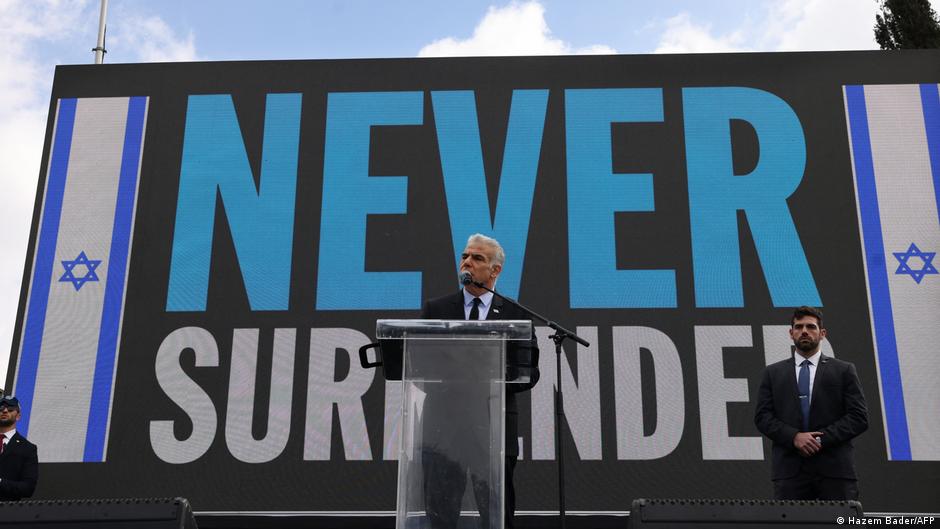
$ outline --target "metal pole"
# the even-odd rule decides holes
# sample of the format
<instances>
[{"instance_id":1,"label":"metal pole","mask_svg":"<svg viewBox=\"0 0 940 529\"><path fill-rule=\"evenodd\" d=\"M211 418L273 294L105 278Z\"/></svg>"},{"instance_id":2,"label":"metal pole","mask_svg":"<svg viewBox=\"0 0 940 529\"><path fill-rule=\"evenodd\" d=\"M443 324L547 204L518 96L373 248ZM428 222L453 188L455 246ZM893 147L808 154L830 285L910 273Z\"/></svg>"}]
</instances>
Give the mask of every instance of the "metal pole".
<instances>
[{"instance_id":1,"label":"metal pole","mask_svg":"<svg viewBox=\"0 0 940 529\"><path fill-rule=\"evenodd\" d=\"M564 448L563 444L564 438L562 430L566 423L563 404L561 358L564 353L562 342L565 338L559 331L551 336L555 344L556 360L556 385L555 398L556 428L555 433L558 479L559 529L566 529L565 483L564 470Z\"/></svg>"},{"instance_id":2,"label":"metal pole","mask_svg":"<svg viewBox=\"0 0 940 529\"><path fill-rule=\"evenodd\" d=\"M97 42L97 46L91 50L95 52L95 64L102 64L103 62L104 55L107 51L105 48L106 20L108 0L101 0L101 4Z\"/></svg>"}]
</instances>

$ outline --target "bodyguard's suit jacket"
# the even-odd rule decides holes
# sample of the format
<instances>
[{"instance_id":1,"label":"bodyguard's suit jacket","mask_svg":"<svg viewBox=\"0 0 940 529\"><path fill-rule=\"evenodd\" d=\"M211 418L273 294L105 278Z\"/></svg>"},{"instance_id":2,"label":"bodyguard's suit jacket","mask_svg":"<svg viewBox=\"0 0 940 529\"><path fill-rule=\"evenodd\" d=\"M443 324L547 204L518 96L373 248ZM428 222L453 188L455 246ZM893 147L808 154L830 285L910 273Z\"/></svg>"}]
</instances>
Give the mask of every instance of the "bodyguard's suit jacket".
<instances>
[{"instance_id":1,"label":"bodyguard's suit jacket","mask_svg":"<svg viewBox=\"0 0 940 529\"><path fill-rule=\"evenodd\" d=\"M37 447L17 432L10 439L0 457L0 501L14 501L32 496L38 480L38 462Z\"/></svg>"},{"instance_id":2,"label":"bodyguard's suit jacket","mask_svg":"<svg viewBox=\"0 0 940 529\"><path fill-rule=\"evenodd\" d=\"M793 439L802 429L802 416L794 361L792 357L768 366L765 370L759 391L755 416L755 423L759 431L772 440L772 480L785 479L795 476L802 466L814 474L833 478L856 479L853 439L868 428L868 412L855 367L852 363L821 355L817 368L812 391L809 418L809 431L822 431L821 441L822 449L814 456L803 458L793 444Z\"/></svg>"},{"instance_id":3,"label":"bodyguard's suit jacket","mask_svg":"<svg viewBox=\"0 0 940 529\"><path fill-rule=\"evenodd\" d=\"M506 384L506 418L505 423L506 455L510 457L518 457L518 407L515 393L529 390L536 384L539 378L538 362L539 352L533 329L533 336L529 342L511 342L507 354L507 362L511 365L531 365L530 382L523 384ZM456 293L429 300L424 303L421 314L422 319L465 320L463 290ZM486 320L530 320L531 318L516 307L505 302L494 294Z\"/></svg>"}]
</instances>

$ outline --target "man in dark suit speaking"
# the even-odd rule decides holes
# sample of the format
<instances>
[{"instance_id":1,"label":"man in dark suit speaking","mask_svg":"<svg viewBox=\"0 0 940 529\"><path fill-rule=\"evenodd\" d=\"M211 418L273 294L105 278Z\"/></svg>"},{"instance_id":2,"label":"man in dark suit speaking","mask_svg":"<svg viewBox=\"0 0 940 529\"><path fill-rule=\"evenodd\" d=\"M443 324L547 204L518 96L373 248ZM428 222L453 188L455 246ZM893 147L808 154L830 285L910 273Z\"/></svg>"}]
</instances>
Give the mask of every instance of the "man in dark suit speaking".
<instances>
[{"instance_id":1,"label":"man in dark suit speaking","mask_svg":"<svg viewBox=\"0 0 940 529\"><path fill-rule=\"evenodd\" d=\"M16 431L16 423L20 417L20 407L17 397L6 396L0 399L0 457L0 501L14 501L31 497L37 484L38 474L38 464L37 447Z\"/></svg>"},{"instance_id":2,"label":"man in dark suit speaking","mask_svg":"<svg viewBox=\"0 0 940 529\"><path fill-rule=\"evenodd\" d=\"M530 377L529 382L507 384L505 407L505 527L512 529L515 504L513 473L518 455L518 408L515 393L531 389L538 381L538 347L534 334L529 341L512 342L507 351L507 364L529 366L522 368ZM476 320L527 320L532 319L521 310L471 283L459 291L424 303L421 315L421 319ZM426 468L434 464L437 483L426 484L428 511L432 529L456 527L466 482L465 469L449 468L450 463L426 454L425 461ZM504 251L496 240L480 234L473 234L469 239L461 257L460 271L469 273L473 280L493 289L505 261ZM471 476L474 483L474 492L483 520L488 502L484 489L488 486L478 476Z\"/></svg>"},{"instance_id":3,"label":"man in dark suit speaking","mask_svg":"<svg viewBox=\"0 0 940 529\"><path fill-rule=\"evenodd\" d=\"M857 477L855 472L853 439L868 428L868 413L855 366L851 363L822 355L819 345L826 335L821 310L805 306L796 309L791 319L790 335L796 347L794 356L771 365L765 369L758 396L755 418L757 429L772 441L772 476L775 500L858 500Z\"/></svg>"}]
</instances>

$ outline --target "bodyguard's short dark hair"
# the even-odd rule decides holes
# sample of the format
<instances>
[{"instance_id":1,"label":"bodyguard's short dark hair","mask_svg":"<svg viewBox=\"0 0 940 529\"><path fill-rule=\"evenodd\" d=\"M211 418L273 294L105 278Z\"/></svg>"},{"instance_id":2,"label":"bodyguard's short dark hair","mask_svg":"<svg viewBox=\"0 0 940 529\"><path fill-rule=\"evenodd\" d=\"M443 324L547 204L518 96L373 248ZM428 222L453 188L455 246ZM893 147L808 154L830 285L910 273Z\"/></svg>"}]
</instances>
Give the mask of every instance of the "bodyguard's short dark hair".
<instances>
[{"instance_id":1,"label":"bodyguard's short dark hair","mask_svg":"<svg viewBox=\"0 0 940 529\"><path fill-rule=\"evenodd\" d=\"M823 321L823 314L821 310L817 308L809 306L802 306L795 309L792 317L791 318L791 328L796 320L808 316L816 317L820 328L824 328Z\"/></svg>"}]
</instances>

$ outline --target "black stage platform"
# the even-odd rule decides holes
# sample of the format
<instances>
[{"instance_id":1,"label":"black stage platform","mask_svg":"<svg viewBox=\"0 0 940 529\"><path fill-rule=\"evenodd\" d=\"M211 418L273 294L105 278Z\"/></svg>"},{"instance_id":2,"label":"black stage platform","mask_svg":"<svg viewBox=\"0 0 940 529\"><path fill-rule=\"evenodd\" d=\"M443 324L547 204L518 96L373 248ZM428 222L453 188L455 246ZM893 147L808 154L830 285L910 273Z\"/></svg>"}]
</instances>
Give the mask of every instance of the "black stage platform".
<instances>
[{"instance_id":1,"label":"black stage platform","mask_svg":"<svg viewBox=\"0 0 940 529\"><path fill-rule=\"evenodd\" d=\"M333 516L290 514L275 515L202 513L196 512L195 519L199 529L395 529L395 519L394 515L380 516ZM582 515L569 513L566 519L566 526L570 529L624 529L628 527L629 512L604 515ZM515 529L542 529L559 527L558 515L516 515L515 520Z\"/></svg>"},{"instance_id":2,"label":"black stage platform","mask_svg":"<svg viewBox=\"0 0 940 529\"><path fill-rule=\"evenodd\" d=\"M198 513L194 516L199 529L395 529L395 516L323 516L292 514L275 515ZM600 515L594 514L569 514L566 520L567 529L630 529L630 512L626 511L621 513ZM868 519L877 519L877 525L887 525L883 520L887 517L898 520L914 520L933 517L935 521L931 524L910 522L896 525L924 527L940 526L940 513L895 513L873 512L863 515ZM560 527L557 515L520 515L515 518L515 529L554 529ZM775 522L767 526L779 528L791 526L800 527L801 523L789 523ZM737 525L719 522L708 525L717 529L727 527L733 528ZM838 527L834 519L831 524Z\"/></svg>"}]
</instances>

